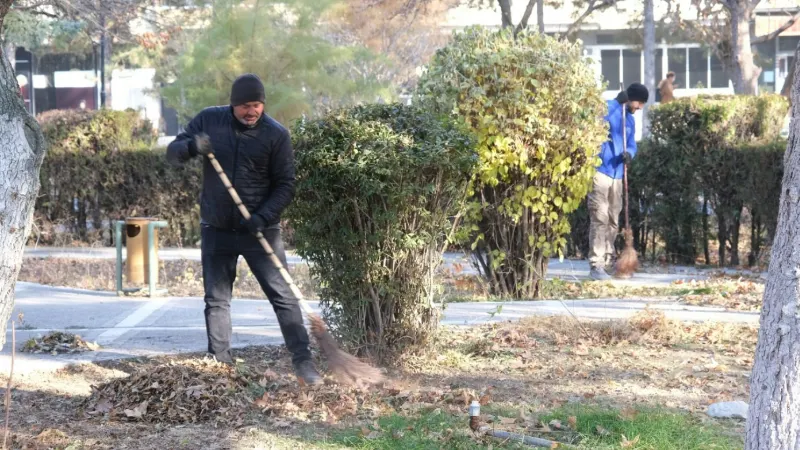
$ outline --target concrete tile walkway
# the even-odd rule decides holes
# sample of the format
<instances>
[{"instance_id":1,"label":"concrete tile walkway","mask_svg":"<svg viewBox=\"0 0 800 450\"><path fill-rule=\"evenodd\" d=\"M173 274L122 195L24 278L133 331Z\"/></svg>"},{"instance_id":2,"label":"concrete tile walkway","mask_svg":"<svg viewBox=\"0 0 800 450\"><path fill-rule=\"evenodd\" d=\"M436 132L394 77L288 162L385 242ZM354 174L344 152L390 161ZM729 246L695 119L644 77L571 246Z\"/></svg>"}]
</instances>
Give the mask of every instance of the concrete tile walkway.
<instances>
[{"instance_id":1,"label":"concrete tile walkway","mask_svg":"<svg viewBox=\"0 0 800 450\"><path fill-rule=\"evenodd\" d=\"M22 312L24 320L17 332L17 348L29 338L42 335L52 330L67 330L104 346L100 351L73 355L42 355L18 354L16 369L17 374L35 370L50 370L75 362L202 351L206 348L205 327L202 298L171 297L154 299L117 296L111 293L52 287L19 282L16 289L17 299L12 318ZM759 313L728 311L722 309L681 305L665 299L627 299L623 300L580 300L454 303L446 305L441 323L452 325L470 325L519 319L531 315L571 315L584 319L607 319L628 317L649 306L664 311L667 317L690 321L716 321L758 324ZM282 339L275 315L268 300L234 299L231 307L235 346L281 344ZM0 352L0 373L8 372L10 344ZM313 304L311 308L319 312L319 304ZM6 340L10 343L10 330Z\"/></svg>"}]
</instances>

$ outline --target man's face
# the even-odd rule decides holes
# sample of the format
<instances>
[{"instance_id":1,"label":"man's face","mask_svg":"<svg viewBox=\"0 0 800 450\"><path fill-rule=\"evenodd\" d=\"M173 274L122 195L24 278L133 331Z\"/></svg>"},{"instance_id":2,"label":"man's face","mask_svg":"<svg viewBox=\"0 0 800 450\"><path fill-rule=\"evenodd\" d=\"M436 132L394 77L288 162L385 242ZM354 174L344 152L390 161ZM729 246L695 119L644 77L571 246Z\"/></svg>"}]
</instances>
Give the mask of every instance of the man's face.
<instances>
[{"instance_id":1,"label":"man's face","mask_svg":"<svg viewBox=\"0 0 800 450\"><path fill-rule=\"evenodd\" d=\"M643 108L643 104L641 102L637 101L630 101L629 104L629 109L631 113L634 113Z\"/></svg>"},{"instance_id":2,"label":"man's face","mask_svg":"<svg viewBox=\"0 0 800 450\"><path fill-rule=\"evenodd\" d=\"M264 104L260 102L250 102L240 105L234 106L234 116L243 124L247 126L252 126L256 124L262 115L264 110Z\"/></svg>"}]
</instances>

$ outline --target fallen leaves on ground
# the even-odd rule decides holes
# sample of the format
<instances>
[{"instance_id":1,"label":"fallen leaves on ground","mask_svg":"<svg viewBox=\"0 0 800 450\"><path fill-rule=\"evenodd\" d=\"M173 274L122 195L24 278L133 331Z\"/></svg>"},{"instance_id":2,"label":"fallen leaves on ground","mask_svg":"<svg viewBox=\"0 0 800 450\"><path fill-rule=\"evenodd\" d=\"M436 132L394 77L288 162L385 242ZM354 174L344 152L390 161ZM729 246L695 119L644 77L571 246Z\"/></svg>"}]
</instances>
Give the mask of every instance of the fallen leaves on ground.
<instances>
[{"instance_id":1,"label":"fallen leaves on ground","mask_svg":"<svg viewBox=\"0 0 800 450\"><path fill-rule=\"evenodd\" d=\"M702 415L709 403L747 397L748 377L757 334L756 327L727 324L694 324L671 321L656 311L648 310L627 321L578 321L568 317L534 317L511 323L501 323L469 328L444 326L431 353L398 360L397 377L383 386L364 391L329 383L319 387L301 389L292 374L291 357L282 347L250 347L238 350L236 356L245 362L231 368L191 355L102 362L109 373L130 375L103 383L111 377L98 378L90 398L58 405L54 396L48 401L12 402L12 408L26 408L36 414L14 413L17 420L38 426L25 437L29 443L45 428L62 428L64 423L87 430L134 430L139 438L162 429L231 430L264 425L277 434L296 435L303 432L305 423L327 427L354 427L366 439L402 439L414 430L375 426L376 418L396 413L411 418L421 414L463 417L466 429L469 403L483 400L481 421L494 429L568 442L578 435L576 416L558 417L559 423L552 422L548 412L566 405L578 403L601 403L619 408L619 420L634 420L639 406L660 406L685 409ZM424 430L426 438L447 440L447 429ZM641 445L633 435L625 437L631 449ZM82 411L90 420L74 420L75 409ZM42 436L41 440L60 440L60 434ZM603 432L595 428L599 423L589 423L592 434ZM63 427L71 437L75 432Z\"/></svg>"},{"instance_id":2,"label":"fallen leaves on ground","mask_svg":"<svg viewBox=\"0 0 800 450\"><path fill-rule=\"evenodd\" d=\"M542 408L557 408L566 403L611 402L619 407L623 416L635 415L631 405L657 405L703 412L711 400L727 400L747 397L752 356L757 338L757 325L709 323L686 323L668 319L659 310L647 309L626 320L601 321L577 320L570 317L529 317L516 322L500 323L468 328L448 327L440 333L436 347L430 354L407 358L403 366L410 372L419 374L426 383L446 383L461 386L466 376L474 388L475 382L494 385L492 404L527 402L538 404Z\"/></svg>"},{"instance_id":3,"label":"fallen leaves on ground","mask_svg":"<svg viewBox=\"0 0 800 450\"><path fill-rule=\"evenodd\" d=\"M462 414L473 400L483 398L486 403L491 387L480 396L478 391L467 389L454 389L448 386L407 389L389 384L369 389L339 385L327 379L325 385L301 388L293 374L287 353L278 347L266 349L260 357L273 368L245 367L232 368L209 359L188 359L146 368L136 372L129 377L115 380L95 388L84 405L87 416L111 420L177 424L206 422L241 425L248 413L259 412L267 416L271 424L280 429L306 422L318 422L333 425L345 419L374 422L378 417L392 413L413 414L421 410L436 410Z\"/></svg>"},{"instance_id":4,"label":"fallen leaves on ground","mask_svg":"<svg viewBox=\"0 0 800 450\"><path fill-rule=\"evenodd\" d=\"M91 351L96 351L101 347L95 342L87 342L78 335L65 332L55 331L47 334L42 337L34 338L29 339L23 346L21 351L31 353L48 353L54 355L68 353L77 353Z\"/></svg>"},{"instance_id":5,"label":"fallen leaves on ground","mask_svg":"<svg viewBox=\"0 0 800 450\"><path fill-rule=\"evenodd\" d=\"M98 416L114 420L127 420L149 422L180 423L191 423L203 421L222 422L235 422L240 416L239 411L251 403L243 392L248 382L235 373L233 369L209 359L197 359L171 363L137 372L129 377L115 380L98 387L93 387L93 392L86 402L85 412L90 416Z\"/></svg>"},{"instance_id":6,"label":"fallen leaves on ground","mask_svg":"<svg viewBox=\"0 0 800 450\"><path fill-rule=\"evenodd\" d=\"M707 280L682 282L678 281L673 285L680 287L679 298L682 303L697 306L713 306L742 311L759 311L762 305L765 285L761 279L733 278L718 276Z\"/></svg>"},{"instance_id":7,"label":"fallen leaves on ground","mask_svg":"<svg viewBox=\"0 0 800 450\"><path fill-rule=\"evenodd\" d=\"M641 437L637 435L636 437L631 440L629 440L624 434L622 435L621 436L621 441L620 443L622 448L635 448L635 447L638 443Z\"/></svg>"}]
</instances>

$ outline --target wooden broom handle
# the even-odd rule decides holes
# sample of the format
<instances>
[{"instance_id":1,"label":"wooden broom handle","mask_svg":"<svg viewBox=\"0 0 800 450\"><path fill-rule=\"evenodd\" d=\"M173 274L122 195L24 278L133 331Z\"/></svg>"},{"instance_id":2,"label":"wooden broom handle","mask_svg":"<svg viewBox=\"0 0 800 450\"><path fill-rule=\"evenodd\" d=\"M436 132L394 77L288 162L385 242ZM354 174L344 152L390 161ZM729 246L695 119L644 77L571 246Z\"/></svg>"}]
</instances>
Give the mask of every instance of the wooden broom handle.
<instances>
[{"instance_id":1,"label":"wooden broom handle","mask_svg":"<svg viewBox=\"0 0 800 450\"><path fill-rule=\"evenodd\" d=\"M303 295L282 263L273 250L271 246L265 238L262 232L258 231L256 235L259 242L273 263L278 268L281 275L289 286L293 294L298 298L298 302L303 310L308 315L314 314L306 303ZM218 161L212 152L206 155L217 173L245 220L250 220L251 215L244 204Z\"/></svg>"},{"instance_id":2,"label":"wooden broom handle","mask_svg":"<svg viewBox=\"0 0 800 450\"><path fill-rule=\"evenodd\" d=\"M629 225L628 189L627 166L623 157L623 173L624 195L624 204L623 204L625 215L625 226L626 230L630 228ZM622 119L623 141L623 155L627 152L627 138L626 103L622 105Z\"/></svg>"}]
</instances>

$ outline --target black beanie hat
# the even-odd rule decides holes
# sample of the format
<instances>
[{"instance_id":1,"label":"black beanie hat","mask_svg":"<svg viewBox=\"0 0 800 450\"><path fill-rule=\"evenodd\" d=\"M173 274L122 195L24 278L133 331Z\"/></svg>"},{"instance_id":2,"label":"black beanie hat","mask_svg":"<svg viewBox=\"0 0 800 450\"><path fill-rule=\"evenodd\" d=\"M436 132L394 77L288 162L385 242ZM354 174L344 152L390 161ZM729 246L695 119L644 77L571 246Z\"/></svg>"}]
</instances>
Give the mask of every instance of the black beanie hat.
<instances>
[{"instance_id":1,"label":"black beanie hat","mask_svg":"<svg viewBox=\"0 0 800 450\"><path fill-rule=\"evenodd\" d=\"M642 103L646 103L648 101L649 93L646 87L639 83L633 83L628 87L626 91L627 95L629 101L637 101Z\"/></svg>"},{"instance_id":2,"label":"black beanie hat","mask_svg":"<svg viewBox=\"0 0 800 450\"><path fill-rule=\"evenodd\" d=\"M241 105L245 103L257 101L263 103L265 102L265 90L263 84L257 75L251 74L245 74L238 77L233 83L231 90L230 101L232 106Z\"/></svg>"}]
</instances>

